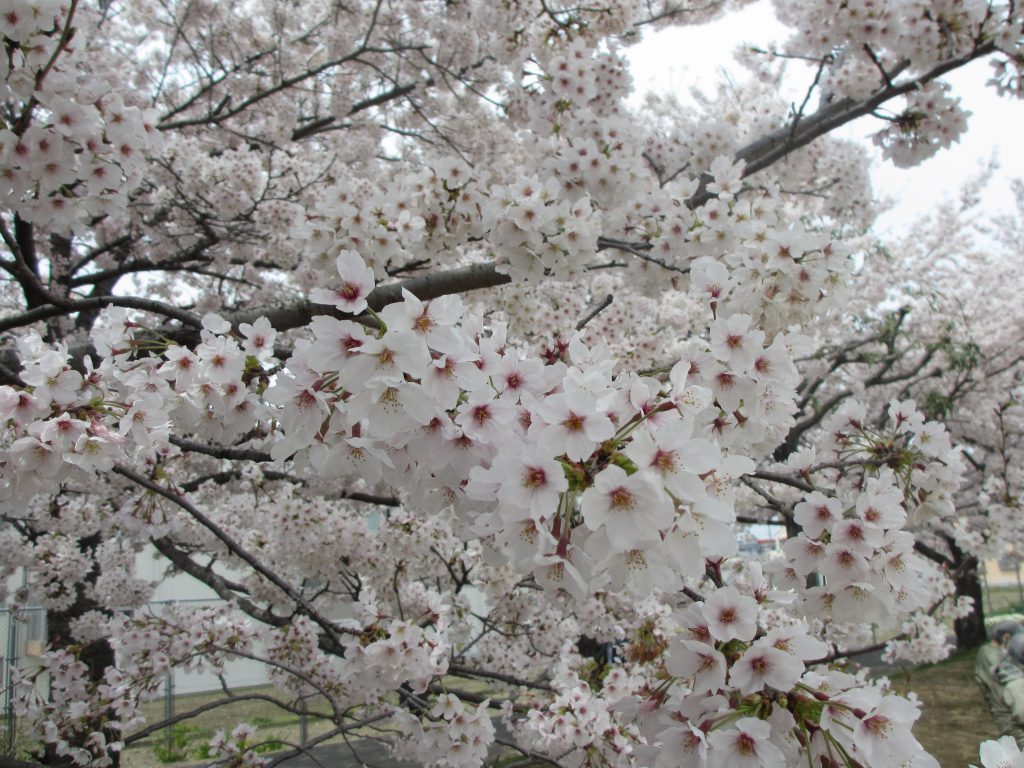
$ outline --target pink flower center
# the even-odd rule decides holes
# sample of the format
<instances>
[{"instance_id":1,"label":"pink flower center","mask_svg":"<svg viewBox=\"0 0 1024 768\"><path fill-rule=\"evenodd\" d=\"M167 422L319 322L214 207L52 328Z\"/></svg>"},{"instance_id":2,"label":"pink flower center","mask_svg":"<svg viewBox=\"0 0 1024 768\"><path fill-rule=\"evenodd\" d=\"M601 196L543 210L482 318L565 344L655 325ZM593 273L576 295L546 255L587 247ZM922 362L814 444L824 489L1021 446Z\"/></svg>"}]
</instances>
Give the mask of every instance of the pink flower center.
<instances>
[{"instance_id":1,"label":"pink flower center","mask_svg":"<svg viewBox=\"0 0 1024 768\"><path fill-rule=\"evenodd\" d=\"M609 494L610 505L614 509L630 509L634 504L634 499L632 494L625 487L619 487L612 490Z\"/></svg>"},{"instance_id":2,"label":"pink flower center","mask_svg":"<svg viewBox=\"0 0 1024 768\"><path fill-rule=\"evenodd\" d=\"M523 476L523 483L524 487L535 488L542 486L546 484L546 474L545 470L539 467L528 467Z\"/></svg>"},{"instance_id":3,"label":"pink flower center","mask_svg":"<svg viewBox=\"0 0 1024 768\"><path fill-rule=\"evenodd\" d=\"M736 739L736 749L739 754L747 756L754 756L757 754L756 743L755 739L749 735L741 732Z\"/></svg>"},{"instance_id":4,"label":"pink flower center","mask_svg":"<svg viewBox=\"0 0 1024 768\"><path fill-rule=\"evenodd\" d=\"M671 472L675 467L675 451L664 451L659 449L655 455L651 465L664 472Z\"/></svg>"},{"instance_id":5,"label":"pink flower center","mask_svg":"<svg viewBox=\"0 0 1024 768\"><path fill-rule=\"evenodd\" d=\"M339 297L347 301L354 301L360 297L360 289L358 285L349 282L345 282L336 291Z\"/></svg>"},{"instance_id":6,"label":"pink flower center","mask_svg":"<svg viewBox=\"0 0 1024 768\"><path fill-rule=\"evenodd\" d=\"M882 738L886 737L891 727L890 720L884 716L880 715L875 715L865 719L863 722L865 729L873 735Z\"/></svg>"},{"instance_id":7,"label":"pink flower center","mask_svg":"<svg viewBox=\"0 0 1024 768\"><path fill-rule=\"evenodd\" d=\"M568 431L575 432L582 431L585 422L585 418L574 413L570 412L569 416L561 423Z\"/></svg>"}]
</instances>

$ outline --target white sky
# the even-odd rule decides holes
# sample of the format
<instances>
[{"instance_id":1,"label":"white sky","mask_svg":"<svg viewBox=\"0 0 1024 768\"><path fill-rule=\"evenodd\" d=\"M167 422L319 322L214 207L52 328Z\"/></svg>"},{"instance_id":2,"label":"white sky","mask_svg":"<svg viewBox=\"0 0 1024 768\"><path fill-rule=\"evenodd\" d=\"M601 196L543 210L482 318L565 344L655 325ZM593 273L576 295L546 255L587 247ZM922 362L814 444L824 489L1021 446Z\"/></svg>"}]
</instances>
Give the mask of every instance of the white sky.
<instances>
[{"instance_id":1,"label":"white sky","mask_svg":"<svg viewBox=\"0 0 1024 768\"><path fill-rule=\"evenodd\" d=\"M991 71L987 61L978 61L947 76L963 106L973 113L960 143L911 169L899 169L881 159L881 153L870 144L869 135L883 126L874 118L862 118L841 129L838 135L864 141L874 156L872 176L876 197L891 196L898 204L879 219L875 230L880 234L896 234L945 196L956 192L960 182L995 153L1002 167L983 200L994 209L1005 209L1013 203L1008 181L1013 178L1024 178L1024 151L1020 139L1024 126L1024 102L998 96L994 89L984 85ZM742 43L752 43L764 49L787 38L787 29L776 20L768 0L761 1L708 25L662 29L626 51L632 67L638 97L646 91L686 93L694 84L703 85L709 93L718 69L727 69L738 77L746 72L732 60L732 52ZM793 92L786 96L799 103L813 77L813 70L795 65L791 67Z\"/></svg>"}]
</instances>

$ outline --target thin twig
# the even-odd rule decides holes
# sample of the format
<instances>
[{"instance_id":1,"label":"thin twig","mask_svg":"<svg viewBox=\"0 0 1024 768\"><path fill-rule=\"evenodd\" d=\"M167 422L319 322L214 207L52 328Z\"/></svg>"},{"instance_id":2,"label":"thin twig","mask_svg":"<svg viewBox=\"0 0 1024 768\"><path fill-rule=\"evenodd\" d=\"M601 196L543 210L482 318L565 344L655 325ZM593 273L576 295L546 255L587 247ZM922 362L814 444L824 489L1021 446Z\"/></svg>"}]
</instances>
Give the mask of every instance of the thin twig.
<instances>
[{"instance_id":1,"label":"thin twig","mask_svg":"<svg viewBox=\"0 0 1024 768\"><path fill-rule=\"evenodd\" d=\"M613 303L614 298L612 294L608 294L599 304L579 321L576 326L577 331L581 330L593 319L605 309Z\"/></svg>"}]
</instances>

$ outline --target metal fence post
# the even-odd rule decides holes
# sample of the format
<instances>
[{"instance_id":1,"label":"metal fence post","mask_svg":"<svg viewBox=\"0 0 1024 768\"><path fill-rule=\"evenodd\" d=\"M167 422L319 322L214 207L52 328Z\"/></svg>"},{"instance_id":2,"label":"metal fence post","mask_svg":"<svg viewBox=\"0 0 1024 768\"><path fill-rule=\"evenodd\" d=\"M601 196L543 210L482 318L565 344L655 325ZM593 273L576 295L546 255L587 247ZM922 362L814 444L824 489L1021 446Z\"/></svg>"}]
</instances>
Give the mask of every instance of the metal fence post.
<instances>
[{"instance_id":1,"label":"metal fence post","mask_svg":"<svg viewBox=\"0 0 1024 768\"><path fill-rule=\"evenodd\" d=\"M174 715L174 691L173 668L168 673L165 679L164 694L164 713L165 721L169 721ZM165 743L166 751L168 756L172 755L174 747L173 738L173 726L169 723L165 730Z\"/></svg>"},{"instance_id":2,"label":"metal fence post","mask_svg":"<svg viewBox=\"0 0 1024 768\"><path fill-rule=\"evenodd\" d=\"M1021 610L1024 610L1024 586L1022 586L1021 573L1021 562L1020 558L1015 558L1015 572L1019 596L1019 601L1021 606Z\"/></svg>"},{"instance_id":3,"label":"metal fence post","mask_svg":"<svg viewBox=\"0 0 1024 768\"><path fill-rule=\"evenodd\" d=\"M307 701L304 697L300 702L300 747L305 748L308 742L308 710Z\"/></svg>"},{"instance_id":4,"label":"metal fence post","mask_svg":"<svg viewBox=\"0 0 1024 768\"><path fill-rule=\"evenodd\" d=\"M17 635L17 623L18 617L13 609L6 611L8 619L8 632L7 651L5 659L5 673L0 679L4 686L5 696L5 719L7 750L13 752L16 736L16 717L14 711L14 693L12 685L13 675L18 662Z\"/></svg>"}]
</instances>

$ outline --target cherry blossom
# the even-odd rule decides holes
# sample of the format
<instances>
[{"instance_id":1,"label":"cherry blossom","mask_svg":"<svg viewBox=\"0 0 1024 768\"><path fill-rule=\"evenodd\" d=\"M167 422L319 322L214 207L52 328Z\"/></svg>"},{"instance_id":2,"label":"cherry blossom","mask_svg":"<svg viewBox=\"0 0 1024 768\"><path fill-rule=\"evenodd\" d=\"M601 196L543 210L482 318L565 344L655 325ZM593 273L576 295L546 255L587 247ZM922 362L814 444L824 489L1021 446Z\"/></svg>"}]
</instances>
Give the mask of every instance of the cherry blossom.
<instances>
[{"instance_id":1,"label":"cherry blossom","mask_svg":"<svg viewBox=\"0 0 1024 768\"><path fill-rule=\"evenodd\" d=\"M983 768L1020 768L1024 763L1024 757L1012 736L1004 736L999 739L982 742L980 749L980 757Z\"/></svg>"},{"instance_id":2,"label":"cherry blossom","mask_svg":"<svg viewBox=\"0 0 1024 768\"><path fill-rule=\"evenodd\" d=\"M41 666L17 671L12 688L20 732L52 760L103 767L160 725L141 718L170 671L224 670L234 658L267 663L276 706L291 714L315 697L337 734L373 733L405 760L475 767L494 757L492 744L559 765L932 765L911 731L920 707L865 676L833 669L877 626L893 633L888 657L935 659L944 651L943 621L972 615L957 574L1019 524L1021 399L1014 343L1019 292L998 261L960 258L960 228L945 222L938 242L902 243L891 266L864 254L875 212L864 150L829 133L858 114L881 122L874 140L897 166L916 163L952 144L966 128L966 114L940 73L988 57L997 91L1019 93L1021 11L1012 5L884 9L781 0L773 5L793 36L740 54L754 78L713 84L690 105L658 96L637 105L624 51L654 28L705 22L731 9L610 0L572 7L561 3L300 2L285 15L259 5L5 0L0 84L8 114L0 134L0 188L5 345L0 350L0 563L11 606L43 605L53 620ZM216 594L217 607L152 603L161 585L132 571L138 554ZM740 548L738 525L782 519L790 533L777 558L760 566ZM257 730L242 722L210 741L211 758L236 765L260 765ZM780 99L783 60L809 90L802 107ZM964 294L924 296L933 271L949 289L977 263ZM917 320L934 306L964 323ZM983 748L983 761L1014 757L1005 745ZM1016 248L1019 222L992 227Z\"/></svg>"}]
</instances>

